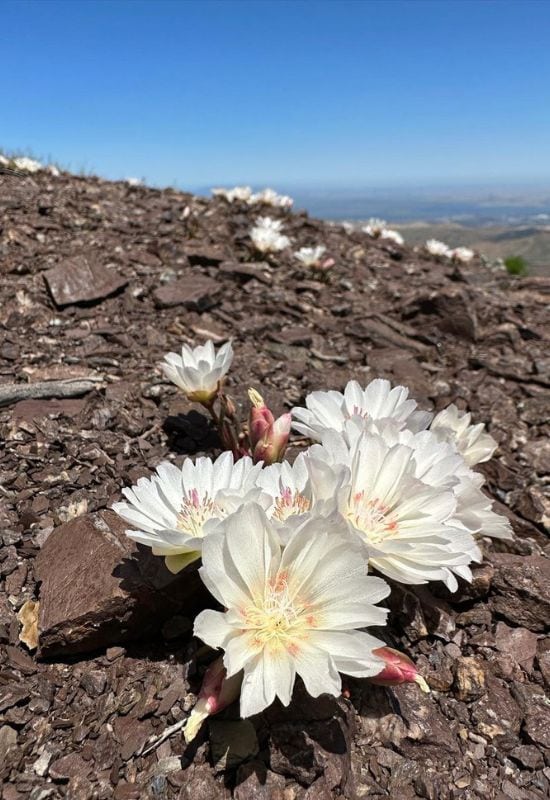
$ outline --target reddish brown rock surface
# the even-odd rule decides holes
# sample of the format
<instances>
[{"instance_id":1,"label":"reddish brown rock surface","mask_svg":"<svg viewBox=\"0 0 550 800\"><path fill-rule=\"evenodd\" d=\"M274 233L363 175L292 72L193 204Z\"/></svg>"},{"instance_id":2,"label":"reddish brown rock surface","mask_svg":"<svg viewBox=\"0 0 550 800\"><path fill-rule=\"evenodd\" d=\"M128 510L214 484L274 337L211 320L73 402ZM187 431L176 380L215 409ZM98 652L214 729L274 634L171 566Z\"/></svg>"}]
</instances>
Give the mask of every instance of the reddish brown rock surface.
<instances>
[{"instance_id":1,"label":"reddish brown rock surface","mask_svg":"<svg viewBox=\"0 0 550 800\"><path fill-rule=\"evenodd\" d=\"M545 800L550 794L548 710L544 695L550 680L548 542L543 528L550 515L546 494L549 363L547 336L548 279L514 279L474 261L461 268L297 214L254 208L91 178L37 174L18 191L0 181L0 384L101 375L103 380L78 399L48 397L0 407L0 782L4 800L66 797L70 800L226 800L328 800L333 797L450 800ZM392 594L390 624L381 634L416 661L433 691L428 696L413 686L390 689L349 680L350 701L312 700L299 693L289 710L276 706L255 720L249 756L229 763L211 749L207 728L188 751L178 733L148 754L147 742L187 716L208 657L190 637L188 586L170 578L161 560L139 556L109 508L124 486L151 472L163 458L180 464L185 455L216 452L219 444L208 420L165 381L157 365L165 353L209 337L219 343L232 338L236 355L227 386L242 410L249 384L260 388L278 412L301 402L309 391L380 377L407 384L422 407L439 409L453 401L487 424L500 446L495 458L483 466L488 492L514 525L515 541L484 545L486 561L454 596L437 586L401 589ZM258 263L246 234L259 214L281 217L294 246L266 263ZM41 601L41 659L20 644L17 612L28 599ZM335 264L325 283L293 259L292 250L323 243ZM238 710L230 708L221 720L236 723ZM238 728L218 725L216 747L222 733Z\"/></svg>"}]
</instances>

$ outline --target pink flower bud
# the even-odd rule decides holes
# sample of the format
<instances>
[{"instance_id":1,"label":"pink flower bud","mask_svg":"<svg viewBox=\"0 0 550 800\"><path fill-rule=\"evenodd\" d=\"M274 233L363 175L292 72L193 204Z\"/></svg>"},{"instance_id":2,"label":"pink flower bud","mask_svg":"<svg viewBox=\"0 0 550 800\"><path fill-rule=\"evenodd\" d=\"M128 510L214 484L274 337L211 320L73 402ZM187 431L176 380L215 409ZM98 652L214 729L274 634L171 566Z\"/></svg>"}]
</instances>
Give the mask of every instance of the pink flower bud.
<instances>
[{"instance_id":1,"label":"pink flower bud","mask_svg":"<svg viewBox=\"0 0 550 800\"><path fill-rule=\"evenodd\" d=\"M261 395L255 389L250 389L248 393L252 406L249 417L249 439L251 453L255 462L263 461L267 465L271 464L282 459L287 446L291 423L291 414L286 413L275 419L272 413L267 407Z\"/></svg>"},{"instance_id":2,"label":"pink flower bud","mask_svg":"<svg viewBox=\"0 0 550 800\"><path fill-rule=\"evenodd\" d=\"M387 686L398 685L405 682L416 682L423 692L430 692L429 686L424 679L418 672L414 662L406 655L390 647L382 647L373 650L373 654L382 659L385 663L385 667L375 676L368 679L371 683L378 685Z\"/></svg>"},{"instance_id":3,"label":"pink flower bud","mask_svg":"<svg viewBox=\"0 0 550 800\"><path fill-rule=\"evenodd\" d=\"M184 737L187 744L196 737L203 722L207 717L218 713L235 701L240 695L241 686L243 677L242 673L227 678L223 658L221 656L210 665L205 674L197 702L188 719L184 732Z\"/></svg>"}]
</instances>

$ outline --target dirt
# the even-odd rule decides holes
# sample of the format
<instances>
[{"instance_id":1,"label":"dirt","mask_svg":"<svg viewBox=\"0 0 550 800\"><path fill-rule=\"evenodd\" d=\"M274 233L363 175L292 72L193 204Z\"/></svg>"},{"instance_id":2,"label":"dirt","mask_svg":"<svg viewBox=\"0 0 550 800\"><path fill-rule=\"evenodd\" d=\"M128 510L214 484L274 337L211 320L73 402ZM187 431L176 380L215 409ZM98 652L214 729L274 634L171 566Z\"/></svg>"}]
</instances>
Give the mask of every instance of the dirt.
<instances>
[{"instance_id":1,"label":"dirt","mask_svg":"<svg viewBox=\"0 0 550 800\"><path fill-rule=\"evenodd\" d=\"M548 393L550 362L546 338L550 279L515 279L474 262L459 267L310 218L306 213L256 208L86 177L38 173L17 186L14 178L0 176L0 400L0 636L0 777L3 800L67 797L76 800L154 798L311 800L336 797L447 798L543 799L550 794L550 707L544 693L550 679L548 539ZM162 378L158 365L165 352L206 339L233 340L236 356L227 387L243 409L249 385L261 389L276 412L300 403L309 391L382 376L407 385L422 407L437 410L454 401L486 424L500 446L496 457L483 467L489 492L515 529L514 543L484 543L486 561L476 569L474 582L450 596L440 585L417 589L394 587L389 628L376 632L415 660L433 692L422 695L415 684L386 689L351 680L344 701L312 700L299 692L288 711L277 705L250 722L240 722L235 707L214 720L188 750L178 732L148 753L150 740L188 715L210 656L190 635L190 621L181 607L155 626L138 614L121 617L122 589L112 609L102 594L101 620L114 613L99 635L65 652L30 651L20 641L17 613L27 600L40 599L41 609L53 599L42 595L68 552L79 570L79 547L61 551L60 525L74 537L120 497L121 488L148 474L163 459L218 452L220 443L206 418ZM289 250L267 260L252 251L247 233L259 213L282 217L293 248L323 244L335 262L325 282L298 264ZM111 547L107 561L87 557L82 622L106 581L95 580L106 562L114 576ZM72 562L65 562L64 585L69 586Z\"/></svg>"}]
</instances>

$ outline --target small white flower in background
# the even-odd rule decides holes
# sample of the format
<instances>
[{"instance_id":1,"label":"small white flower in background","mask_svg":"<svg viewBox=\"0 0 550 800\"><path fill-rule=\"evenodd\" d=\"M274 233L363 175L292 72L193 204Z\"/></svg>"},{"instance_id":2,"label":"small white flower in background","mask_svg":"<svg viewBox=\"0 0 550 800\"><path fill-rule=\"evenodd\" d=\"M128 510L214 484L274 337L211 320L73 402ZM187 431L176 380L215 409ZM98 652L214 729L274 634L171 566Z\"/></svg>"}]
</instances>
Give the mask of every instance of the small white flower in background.
<instances>
[{"instance_id":1,"label":"small white flower in background","mask_svg":"<svg viewBox=\"0 0 550 800\"><path fill-rule=\"evenodd\" d=\"M492 436L485 431L485 425L482 423L471 425L471 414L460 410L452 404L434 416L430 429L437 434L439 438L451 442L461 454L468 465L472 466L490 459L497 448L497 443Z\"/></svg>"},{"instance_id":2,"label":"small white flower in background","mask_svg":"<svg viewBox=\"0 0 550 800\"><path fill-rule=\"evenodd\" d=\"M472 579L468 567L472 560L481 561L481 554L471 533L453 522L458 502L451 489L430 486L416 477L415 450L405 445L389 443L377 433L360 430L353 419L347 424L348 436L331 431L324 434L322 445L314 445L310 451L310 458L323 460L337 468L345 463L350 471L349 484L342 491L335 473L335 494L338 498L338 509L367 548L370 564L389 578L407 584L423 584L441 579L452 592L459 587L454 572L466 579ZM438 447L437 439L431 445Z\"/></svg>"},{"instance_id":3,"label":"small white flower in background","mask_svg":"<svg viewBox=\"0 0 550 800\"><path fill-rule=\"evenodd\" d=\"M220 196L224 198L229 202L249 202L252 195L252 189L248 186L237 186L232 189L218 188L212 189L212 194L215 196Z\"/></svg>"},{"instance_id":4,"label":"small white flower in background","mask_svg":"<svg viewBox=\"0 0 550 800\"><path fill-rule=\"evenodd\" d=\"M208 404L217 396L222 378L227 374L233 359L233 350L230 342L226 343L216 353L213 342L209 340L204 345L200 345L192 349L186 345L182 346L181 356L172 352L165 355L165 359L161 366L166 377L184 391L189 399L199 403Z\"/></svg>"},{"instance_id":5,"label":"small white flower in background","mask_svg":"<svg viewBox=\"0 0 550 800\"><path fill-rule=\"evenodd\" d=\"M230 452L224 452L214 462L209 458L198 458L195 463L190 459L185 459L181 469L169 462L162 463L150 479L140 478L133 487L122 489L128 502L118 502L113 505L113 510L137 529L125 531L131 539L152 548L153 554L163 556L169 570L175 574L200 556L205 535L214 528L219 521L234 511L246 500L261 500L261 490L256 487L257 477L262 465L254 465L249 457L244 457L235 462Z\"/></svg>"},{"instance_id":6,"label":"small white flower in background","mask_svg":"<svg viewBox=\"0 0 550 800\"><path fill-rule=\"evenodd\" d=\"M332 430L343 432L345 428L345 422L354 417L358 417L365 421L391 418L413 430L420 430L427 427L433 417L430 413L417 410L417 402L408 398L409 390L402 386L391 387L390 381L375 378L363 390L357 381L349 381L343 393L336 391L316 391L308 395L305 401L307 408L294 407L292 411L294 429L314 440L320 441L325 431Z\"/></svg>"},{"instance_id":7,"label":"small white flower in background","mask_svg":"<svg viewBox=\"0 0 550 800\"><path fill-rule=\"evenodd\" d=\"M12 160L15 168L21 171L26 171L32 173L38 172L43 169L43 165L36 160L32 159L28 157L19 157Z\"/></svg>"},{"instance_id":8,"label":"small white flower in background","mask_svg":"<svg viewBox=\"0 0 550 800\"><path fill-rule=\"evenodd\" d=\"M125 177L125 182L130 186L135 187L143 185L143 181L139 178L133 177L127 177L126 179Z\"/></svg>"},{"instance_id":9,"label":"small white flower in background","mask_svg":"<svg viewBox=\"0 0 550 800\"><path fill-rule=\"evenodd\" d=\"M306 266L309 267L315 267L319 266L321 259L326 251L326 247L322 245L314 247L303 247L298 251L294 253L294 256Z\"/></svg>"},{"instance_id":10,"label":"small white flower in background","mask_svg":"<svg viewBox=\"0 0 550 800\"><path fill-rule=\"evenodd\" d=\"M0 154L0 166L7 166L11 163L9 159Z\"/></svg>"},{"instance_id":11,"label":"small white flower in background","mask_svg":"<svg viewBox=\"0 0 550 800\"><path fill-rule=\"evenodd\" d=\"M259 252L266 253L274 253L283 250L290 245L290 239L281 233L283 221L265 217L259 217L250 232L250 237L255 247Z\"/></svg>"},{"instance_id":12,"label":"small white flower in background","mask_svg":"<svg viewBox=\"0 0 550 800\"><path fill-rule=\"evenodd\" d=\"M48 165L47 170L53 177L59 177L61 173L59 169L54 165Z\"/></svg>"},{"instance_id":13,"label":"small white flower in background","mask_svg":"<svg viewBox=\"0 0 550 800\"><path fill-rule=\"evenodd\" d=\"M473 259L475 255L474 251L466 247L458 247L449 251L449 257L455 261L463 263L467 263Z\"/></svg>"},{"instance_id":14,"label":"small white flower in background","mask_svg":"<svg viewBox=\"0 0 550 800\"><path fill-rule=\"evenodd\" d=\"M287 209L292 207L293 203L293 199L287 195L281 195L269 187L259 192L251 194L247 201L249 205L260 204L269 205L273 207L283 208Z\"/></svg>"},{"instance_id":15,"label":"small white flower in background","mask_svg":"<svg viewBox=\"0 0 550 800\"><path fill-rule=\"evenodd\" d=\"M425 246L427 251L432 255L439 257L451 257L451 251L449 247L444 243L438 240L434 239L428 239Z\"/></svg>"},{"instance_id":16,"label":"small white flower in background","mask_svg":"<svg viewBox=\"0 0 550 800\"><path fill-rule=\"evenodd\" d=\"M394 230L390 229L383 229L380 234L380 238L383 239L392 241L396 244L402 246L404 243L404 239L402 235L398 232Z\"/></svg>"},{"instance_id":17,"label":"small white flower in background","mask_svg":"<svg viewBox=\"0 0 550 800\"><path fill-rule=\"evenodd\" d=\"M224 649L224 663L229 677L244 671L240 704L241 717L247 717L262 711L278 697L285 706L290 703L296 676L300 675L309 694L314 697L326 693L338 696L341 691L340 672L357 677L367 677L379 673L386 665L371 653L384 643L357 628L385 624L387 611L373 605L389 594L389 586L381 579L367 576L367 559L364 549L357 547L346 533L344 522L317 517L308 520L293 533L283 551L275 528L258 505L249 503L232 515L204 541L201 577L208 589L227 611L204 610L195 620L194 633L209 646Z\"/></svg>"},{"instance_id":18,"label":"small white flower in background","mask_svg":"<svg viewBox=\"0 0 550 800\"><path fill-rule=\"evenodd\" d=\"M367 223L361 230L366 233L373 238L378 238L386 228L387 223L383 220L378 218L370 218Z\"/></svg>"}]
</instances>

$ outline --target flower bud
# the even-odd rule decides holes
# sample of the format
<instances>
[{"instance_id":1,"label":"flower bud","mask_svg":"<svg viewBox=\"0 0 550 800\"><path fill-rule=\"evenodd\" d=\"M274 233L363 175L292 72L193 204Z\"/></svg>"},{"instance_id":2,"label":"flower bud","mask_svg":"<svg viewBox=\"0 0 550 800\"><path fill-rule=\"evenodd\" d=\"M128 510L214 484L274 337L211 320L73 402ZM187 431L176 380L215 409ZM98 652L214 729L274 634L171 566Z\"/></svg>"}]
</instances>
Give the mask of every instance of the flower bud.
<instances>
[{"instance_id":1,"label":"flower bud","mask_svg":"<svg viewBox=\"0 0 550 800\"><path fill-rule=\"evenodd\" d=\"M286 413L275 419L272 413L267 407L261 395L255 389L249 389L249 395L252 405L249 417L249 439L251 453L255 462L263 461L267 465L281 460L286 449L291 425L291 413Z\"/></svg>"},{"instance_id":2,"label":"flower bud","mask_svg":"<svg viewBox=\"0 0 550 800\"><path fill-rule=\"evenodd\" d=\"M405 682L416 682L423 691L429 693L430 689L424 678L419 674L413 661L403 653L389 647L382 647L372 650L373 654L382 659L385 663L385 667L375 676L368 679L371 683L376 685L389 686L399 685Z\"/></svg>"},{"instance_id":3,"label":"flower bud","mask_svg":"<svg viewBox=\"0 0 550 800\"><path fill-rule=\"evenodd\" d=\"M184 738L188 745L197 735L204 720L209 716L218 713L235 701L240 695L243 676L241 672L226 679L226 670L221 656L210 665L205 674L197 702L190 715L184 730Z\"/></svg>"}]
</instances>

